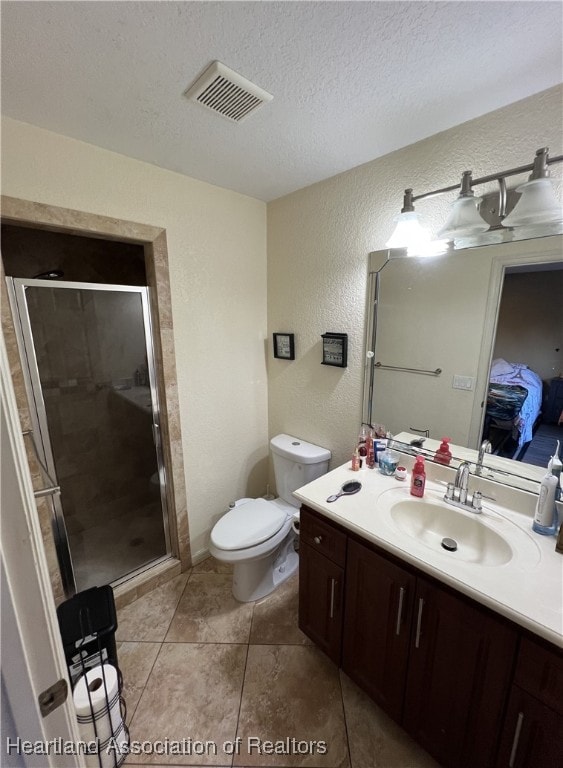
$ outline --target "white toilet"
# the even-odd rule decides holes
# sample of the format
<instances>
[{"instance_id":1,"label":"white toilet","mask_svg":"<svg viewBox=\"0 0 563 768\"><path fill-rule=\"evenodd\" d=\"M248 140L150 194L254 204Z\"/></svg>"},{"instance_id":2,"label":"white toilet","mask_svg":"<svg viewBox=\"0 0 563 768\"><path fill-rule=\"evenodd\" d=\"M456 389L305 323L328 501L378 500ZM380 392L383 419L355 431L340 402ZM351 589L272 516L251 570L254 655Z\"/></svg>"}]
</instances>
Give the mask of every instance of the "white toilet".
<instances>
[{"instance_id":1,"label":"white toilet","mask_svg":"<svg viewBox=\"0 0 563 768\"><path fill-rule=\"evenodd\" d=\"M329 450L284 434L271 438L270 444L273 460L276 485L280 497L273 500L243 498L235 502L227 512L216 524L211 533L210 554L220 561L234 564L233 597L242 602L249 602L264 597L287 579L298 568L298 558L294 544L296 535L293 529L293 516L301 504L293 496L293 491L327 472L331 454Z\"/></svg>"}]
</instances>

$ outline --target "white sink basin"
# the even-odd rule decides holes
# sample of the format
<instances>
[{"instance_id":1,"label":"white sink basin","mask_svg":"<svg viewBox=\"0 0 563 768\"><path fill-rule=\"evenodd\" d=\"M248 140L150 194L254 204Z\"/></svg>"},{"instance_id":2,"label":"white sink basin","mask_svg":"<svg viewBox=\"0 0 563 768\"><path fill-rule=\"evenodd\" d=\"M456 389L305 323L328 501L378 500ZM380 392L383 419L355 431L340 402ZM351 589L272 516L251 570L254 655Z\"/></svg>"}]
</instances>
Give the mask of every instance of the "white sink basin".
<instances>
[{"instance_id":1,"label":"white sink basin","mask_svg":"<svg viewBox=\"0 0 563 768\"><path fill-rule=\"evenodd\" d=\"M462 512L451 506L444 506L424 501L405 500L395 503L390 509L390 517L403 532L434 550L449 554L452 558L486 566L498 566L509 562L513 556L513 550L504 538L492 529L483 524L478 515ZM447 546L456 547L455 551L448 550ZM443 544L444 539L448 539L446 548Z\"/></svg>"},{"instance_id":2,"label":"white sink basin","mask_svg":"<svg viewBox=\"0 0 563 768\"><path fill-rule=\"evenodd\" d=\"M505 566L519 570L536 567L540 560L540 551L531 534L504 514L502 508L488 502L484 504L482 515L460 509L446 503L443 498L444 488L432 487L428 482L425 497L421 499L412 497L406 488L389 489L380 494L377 501L378 532L391 543L407 553L427 559L448 570L457 563L461 567L500 567ZM455 542L453 551L445 548L442 543L445 538Z\"/></svg>"}]
</instances>

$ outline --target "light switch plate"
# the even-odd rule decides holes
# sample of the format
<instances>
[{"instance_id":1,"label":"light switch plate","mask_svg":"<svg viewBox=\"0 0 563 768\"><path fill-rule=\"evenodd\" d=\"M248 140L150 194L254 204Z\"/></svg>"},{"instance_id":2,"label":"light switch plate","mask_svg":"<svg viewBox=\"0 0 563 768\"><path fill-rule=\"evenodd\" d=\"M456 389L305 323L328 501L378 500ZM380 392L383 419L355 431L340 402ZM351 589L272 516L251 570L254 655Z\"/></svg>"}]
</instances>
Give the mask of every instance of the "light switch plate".
<instances>
[{"instance_id":1,"label":"light switch plate","mask_svg":"<svg viewBox=\"0 0 563 768\"><path fill-rule=\"evenodd\" d=\"M475 378L470 376L456 375L455 374L453 378L453 382L452 387L456 389L460 389L470 391L474 389Z\"/></svg>"}]
</instances>

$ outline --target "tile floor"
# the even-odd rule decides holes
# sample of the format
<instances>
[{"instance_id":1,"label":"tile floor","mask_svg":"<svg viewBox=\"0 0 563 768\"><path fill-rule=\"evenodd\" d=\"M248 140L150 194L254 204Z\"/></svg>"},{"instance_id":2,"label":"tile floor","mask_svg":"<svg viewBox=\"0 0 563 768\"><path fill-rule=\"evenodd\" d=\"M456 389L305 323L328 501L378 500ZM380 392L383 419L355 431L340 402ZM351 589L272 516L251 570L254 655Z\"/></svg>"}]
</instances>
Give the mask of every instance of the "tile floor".
<instances>
[{"instance_id":1,"label":"tile floor","mask_svg":"<svg viewBox=\"0 0 563 768\"><path fill-rule=\"evenodd\" d=\"M253 604L238 604L232 596L230 568L209 559L118 611L118 658L125 680L124 695L127 705L131 739L175 751L177 743L186 754L149 754L129 755L125 765L186 766L309 768L438 768L437 764L365 696L363 692L302 634L297 625L297 574L271 595ZM274 754L265 754L271 741Z\"/></svg>"}]
</instances>

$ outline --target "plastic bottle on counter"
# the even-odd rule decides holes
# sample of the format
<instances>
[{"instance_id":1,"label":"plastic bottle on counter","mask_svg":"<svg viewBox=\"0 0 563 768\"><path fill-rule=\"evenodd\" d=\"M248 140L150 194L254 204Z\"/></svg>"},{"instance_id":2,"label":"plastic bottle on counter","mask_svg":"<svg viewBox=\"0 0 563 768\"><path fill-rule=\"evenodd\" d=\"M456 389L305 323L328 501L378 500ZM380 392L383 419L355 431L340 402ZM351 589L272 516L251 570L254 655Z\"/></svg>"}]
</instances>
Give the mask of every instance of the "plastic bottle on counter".
<instances>
[{"instance_id":1,"label":"plastic bottle on counter","mask_svg":"<svg viewBox=\"0 0 563 768\"><path fill-rule=\"evenodd\" d=\"M367 468L373 469L375 465L374 440L374 433L371 427L368 432L366 443L366 464Z\"/></svg>"},{"instance_id":2,"label":"plastic bottle on counter","mask_svg":"<svg viewBox=\"0 0 563 768\"><path fill-rule=\"evenodd\" d=\"M558 479L552 472L552 468L548 465L547 472L542 481L540 486L540 490L536 506L532 528L535 532L544 535L555 535L557 531L557 513L555 505L555 500L558 484Z\"/></svg>"},{"instance_id":3,"label":"plastic bottle on counter","mask_svg":"<svg viewBox=\"0 0 563 768\"><path fill-rule=\"evenodd\" d=\"M426 475L424 461L424 457L419 455L416 459L411 476L411 483L410 492L413 496L421 498L424 494Z\"/></svg>"},{"instance_id":4,"label":"plastic bottle on counter","mask_svg":"<svg viewBox=\"0 0 563 768\"><path fill-rule=\"evenodd\" d=\"M435 453L434 457L434 461L441 464L445 465L449 465L451 461L452 457L451 452L449 448L449 444L451 440L449 437L443 437L442 442L439 447Z\"/></svg>"},{"instance_id":5,"label":"plastic bottle on counter","mask_svg":"<svg viewBox=\"0 0 563 768\"><path fill-rule=\"evenodd\" d=\"M359 471L360 467L360 459L359 450L357 447L354 451L352 458L351 469L354 471Z\"/></svg>"},{"instance_id":6,"label":"plastic bottle on counter","mask_svg":"<svg viewBox=\"0 0 563 768\"><path fill-rule=\"evenodd\" d=\"M361 467L364 468L366 464L367 452L367 446L368 432L365 424L362 424L358 440L358 450L360 458L361 463Z\"/></svg>"}]
</instances>

